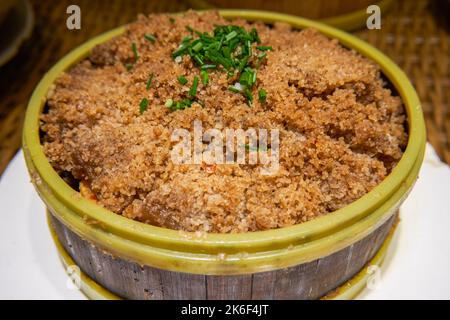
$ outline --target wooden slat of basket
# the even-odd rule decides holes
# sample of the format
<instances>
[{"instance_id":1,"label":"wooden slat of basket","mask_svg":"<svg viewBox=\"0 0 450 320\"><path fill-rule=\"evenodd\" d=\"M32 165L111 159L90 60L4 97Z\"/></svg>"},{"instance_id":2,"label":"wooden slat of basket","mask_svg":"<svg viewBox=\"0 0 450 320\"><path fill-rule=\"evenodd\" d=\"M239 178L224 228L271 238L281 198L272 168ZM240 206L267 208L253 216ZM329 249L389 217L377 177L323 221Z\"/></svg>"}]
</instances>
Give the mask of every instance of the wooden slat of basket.
<instances>
[{"instance_id":1,"label":"wooden slat of basket","mask_svg":"<svg viewBox=\"0 0 450 320\"><path fill-rule=\"evenodd\" d=\"M64 0L62 1L32 1L35 10L36 22L32 37L25 43L20 52L10 63L0 69L0 175L20 146L23 115L28 100L32 91L45 72L66 53L88 39L102 32L134 20L138 13L181 11L188 9L183 1L135 1L120 0L110 1L102 0L98 1L80 0L76 1ZM399 0L388 14L382 15L382 30L362 30L355 34L382 50L404 69L416 87L424 109L428 131L428 138L444 161L450 164L450 116L449 112L450 96L449 90L450 82L450 35L437 21L432 10L432 1L422 0L415 1ZM82 11L82 31L69 31L65 30L66 8L73 3L79 4Z\"/></svg>"},{"instance_id":2,"label":"wooden slat of basket","mask_svg":"<svg viewBox=\"0 0 450 320\"><path fill-rule=\"evenodd\" d=\"M113 256L102 248L81 237L50 213L50 224L63 248L81 270L97 283L115 295L128 299L171 300L190 299L194 300L199 299L247 299L317 299L332 292L360 271L377 252L397 221L398 215L394 215L384 222L376 229L355 243L324 257L291 267L249 274L233 275L214 275L192 274L155 268L148 265L140 265L119 255Z\"/></svg>"}]
</instances>

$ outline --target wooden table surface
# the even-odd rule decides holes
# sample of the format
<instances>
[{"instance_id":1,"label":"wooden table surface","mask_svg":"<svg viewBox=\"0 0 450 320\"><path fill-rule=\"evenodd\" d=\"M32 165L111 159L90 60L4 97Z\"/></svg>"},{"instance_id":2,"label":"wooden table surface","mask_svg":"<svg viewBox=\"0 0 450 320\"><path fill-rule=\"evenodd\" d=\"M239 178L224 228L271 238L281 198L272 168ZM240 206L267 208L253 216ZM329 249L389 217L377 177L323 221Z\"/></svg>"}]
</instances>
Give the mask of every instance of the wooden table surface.
<instances>
[{"instance_id":1,"label":"wooden table surface","mask_svg":"<svg viewBox=\"0 0 450 320\"><path fill-rule=\"evenodd\" d=\"M0 68L0 175L10 160L20 147L22 122L27 102L35 86L49 68L69 51L88 39L105 31L134 20L138 13L163 12L176 12L188 9L188 4L184 1L117 0L113 1L101 0L67 0L55 1L31 0L35 17L35 23L32 35L23 45L17 55L7 64ZM450 38L447 26L440 18L439 1L425 0L412 1L398 0L391 11L382 16L382 30L363 30L355 32L355 34L382 50L404 69L414 84L421 99L427 123L428 138L444 161L450 164L450 116L449 112L450 90ZM66 27L66 9L71 4L77 4L81 9L81 30L69 31Z\"/></svg>"}]
</instances>

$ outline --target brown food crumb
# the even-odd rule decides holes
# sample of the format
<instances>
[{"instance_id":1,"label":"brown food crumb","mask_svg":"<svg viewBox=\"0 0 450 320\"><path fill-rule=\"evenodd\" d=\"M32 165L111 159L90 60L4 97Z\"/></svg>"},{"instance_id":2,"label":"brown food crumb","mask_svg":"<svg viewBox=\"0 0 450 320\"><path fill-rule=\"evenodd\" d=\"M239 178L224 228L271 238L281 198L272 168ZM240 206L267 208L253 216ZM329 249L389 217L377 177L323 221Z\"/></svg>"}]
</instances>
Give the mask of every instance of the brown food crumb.
<instances>
[{"instance_id":1,"label":"brown food crumb","mask_svg":"<svg viewBox=\"0 0 450 320\"><path fill-rule=\"evenodd\" d=\"M164 105L168 99L179 100L185 96L199 70L186 55L179 64L171 59L171 54L187 34L186 24L199 31L211 31L215 25L229 23L214 12L201 14L189 12L170 23L169 15L140 16L138 21L129 25L124 34L94 48L90 56L59 77L48 95L48 112L42 115L43 148L53 167L62 174L69 174L83 183L81 192L117 214L151 224L186 231L226 233L243 232L278 228L304 222L338 209L358 199L382 181L401 157L407 142L404 111L401 100L386 89L375 64L311 29L294 31L282 23L270 28L260 23L250 24L238 19L232 23L258 30L263 45L270 45L275 50L267 52L267 59L258 71L258 81L253 93L257 98L257 88L265 88L268 99L263 103L256 98L252 107L247 106L245 98L226 89L233 83L224 72L210 71L208 86L199 83L197 95L204 105L196 103L184 110L172 112ZM275 176L261 176L258 165L174 165L170 159L172 130L179 128L192 130L194 119L201 119L204 130L219 126L223 128L263 128L280 130L280 169ZM140 57L129 71L124 65L134 62L131 44L135 42ZM139 104L144 96L149 101L147 110L140 115ZM181 86L177 80L178 75L184 75L190 83ZM145 89L149 74L154 74L150 90ZM146 33L157 37L154 43L143 38Z\"/></svg>"},{"instance_id":2,"label":"brown food crumb","mask_svg":"<svg viewBox=\"0 0 450 320\"><path fill-rule=\"evenodd\" d=\"M96 196L89 187L89 186L86 182L82 181L80 181L79 186L79 191L82 197L83 196L85 198L97 203L97 199L98 200Z\"/></svg>"}]
</instances>

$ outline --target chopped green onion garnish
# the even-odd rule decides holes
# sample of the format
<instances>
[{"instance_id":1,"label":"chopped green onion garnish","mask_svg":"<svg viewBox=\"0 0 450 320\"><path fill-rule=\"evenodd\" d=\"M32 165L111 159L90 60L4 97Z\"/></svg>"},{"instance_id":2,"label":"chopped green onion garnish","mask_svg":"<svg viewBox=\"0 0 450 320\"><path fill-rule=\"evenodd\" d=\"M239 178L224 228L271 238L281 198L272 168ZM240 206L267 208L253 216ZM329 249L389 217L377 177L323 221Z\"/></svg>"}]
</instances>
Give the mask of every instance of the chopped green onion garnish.
<instances>
[{"instance_id":1,"label":"chopped green onion garnish","mask_svg":"<svg viewBox=\"0 0 450 320\"><path fill-rule=\"evenodd\" d=\"M140 114L142 114L147 110L149 102L147 98L143 98L140 103L139 105L140 109L138 110L140 110Z\"/></svg>"},{"instance_id":2,"label":"chopped green onion garnish","mask_svg":"<svg viewBox=\"0 0 450 320\"><path fill-rule=\"evenodd\" d=\"M184 37L182 41L183 43L188 42L191 40L192 40L192 36L188 36Z\"/></svg>"},{"instance_id":3,"label":"chopped green onion garnish","mask_svg":"<svg viewBox=\"0 0 450 320\"><path fill-rule=\"evenodd\" d=\"M237 32L235 31L233 31L231 32L225 36L225 41L227 42L236 37L237 36Z\"/></svg>"},{"instance_id":4,"label":"chopped green onion garnish","mask_svg":"<svg viewBox=\"0 0 450 320\"><path fill-rule=\"evenodd\" d=\"M183 55L187 48L187 46L182 44L177 50L172 53L172 57L175 58L179 56Z\"/></svg>"},{"instance_id":5,"label":"chopped green onion garnish","mask_svg":"<svg viewBox=\"0 0 450 320\"><path fill-rule=\"evenodd\" d=\"M204 70L211 69L215 69L217 66L213 64L205 64L201 66L201 69Z\"/></svg>"},{"instance_id":6,"label":"chopped green onion garnish","mask_svg":"<svg viewBox=\"0 0 450 320\"><path fill-rule=\"evenodd\" d=\"M168 99L165 104L165 106L169 108L173 106L173 100L172 99Z\"/></svg>"},{"instance_id":7,"label":"chopped green onion garnish","mask_svg":"<svg viewBox=\"0 0 450 320\"><path fill-rule=\"evenodd\" d=\"M177 102L177 107L180 108L184 109L186 107L190 107L192 103L192 101L188 99L186 99L182 101L178 104Z\"/></svg>"},{"instance_id":8,"label":"chopped green onion garnish","mask_svg":"<svg viewBox=\"0 0 450 320\"><path fill-rule=\"evenodd\" d=\"M208 83L209 81L209 76L207 71L203 70L201 72L202 82L205 87Z\"/></svg>"},{"instance_id":9,"label":"chopped green onion garnish","mask_svg":"<svg viewBox=\"0 0 450 320\"><path fill-rule=\"evenodd\" d=\"M212 33L196 31L189 26L184 27L192 34L183 38L179 47L172 53L172 57L178 62L181 57L186 55L190 57L201 70L200 74L203 85L206 85L209 81L209 75L205 70L214 69L227 72L229 78L238 77L238 82L236 86L230 87L230 91L242 93L246 98L249 104L253 102L252 90L257 81L257 68L259 68L260 60L266 56L266 52L260 52L257 56L257 58L253 56L253 45L261 43L257 30L253 27L249 33L243 27L234 25L215 26ZM198 77L195 77L193 84L189 92L190 97L195 97L197 92ZM271 46L262 46L258 45L255 47L261 51L273 50ZM176 109L183 107L187 102L178 101Z\"/></svg>"},{"instance_id":10,"label":"chopped green onion garnish","mask_svg":"<svg viewBox=\"0 0 450 320\"><path fill-rule=\"evenodd\" d=\"M156 41L156 37L154 35L150 34L146 34L145 33L144 38L149 41L154 42Z\"/></svg>"},{"instance_id":11,"label":"chopped green onion garnish","mask_svg":"<svg viewBox=\"0 0 450 320\"><path fill-rule=\"evenodd\" d=\"M244 96L247 98L247 102L249 106L252 106L253 102L253 96L251 91L247 88L245 88L244 92Z\"/></svg>"},{"instance_id":12,"label":"chopped green onion garnish","mask_svg":"<svg viewBox=\"0 0 450 320\"><path fill-rule=\"evenodd\" d=\"M249 56L253 55L252 54L252 50L251 43L248 39L245 44L246 54Z\"/></svg>"},{"instance_id":13,"label":"chopped green onion garnish","mask_svg":"<svg viewBox=\"0 0 450 320\"><path fill-rule=\"evenodd\" d=\"M179 83L183 85L184 85L189 81L182 75L181 74L178 78Z\"/></svg>"},{"instance_id":14,"label":"chopped green onion garnish","mask_svg":"<svg viewBox=\"0 0 450 320\"><path fill-rule=\"evenodd\" d=\"M172 99L168 99L165 105L173 111L178 110L182 110L188 107L191 107L193 101L189 99L185 99L178 101L174 102Z\"/></svg>"},{"instance_id":15,"label":"chopped green onion garnish","mask_svg":"<svg viewBox=\"0 0 450 320\"><path fill-rule=\"evenodd\" d=\"M261 51L264 51L273 50L272 46L257 46L256 48Z\"/></svg>"},{"instance_id":16,"label":"chopped green onion garnish","mask_svg":"<svg viewBox=\"0 0 450 320\"><path fill-rule=\"evenodd\" d=\"M151 73L147 81L146 86L146 90L149 90L151 86L153 78L154 78L154 74L152 73Z\"/></svg>"},{"instance_id":17,"label":"chopped green onion garnish","mask_svg":"<svg viewBox=\"0 0 450 320\"><path fill-rule=\"evenodd\" d=\"M128 71L129 71L133 68L133 64L129 63L127 63L124 65L127 70Z\"/></svg>"},{"instance_id":18,"label":"chopped green onion garnish","mask_svg":"<svg viewBox=\"0 0 450 320\"><path fill-rule=\"evenodd\" d=\"M192 104L192 100L188 99L184 99L180 101L178 101L176 102L175 107L176 110L181 110L187 108L185 107L190 107Z\"/></svg>"},{"instance_id":19,"label":"chopped green onion garnish","mask_svg":"<svg viewBox=\"0 0 450 320\"><path fill-rule=\"evenodd\" d=\"M245 68L245 69L241 74L239 79L239 83L242 85L251 87L252 86L253 86L256 81L256 72L253 70L249 68Z\"/></svg>"},{"instance_id":20,"label":"chopped green onion garnish","mask_svg":"<svg viewBox=\"0 0 450 320\"><path fill-rule=\"evenodd\" d=\"M189 91L189 95L193 97L195 97L197 92L197 88L199 79L198 76L195 76L193 81L193 85Z\"/></svg>"},{"instance_id":21,"label":"chopped green onion garnish","mask_svg":"<svg viewBox=\"0 0 450 320\"><path fill-rule=\"evenodd\" d=\"M200 66L203 65L204 62L203 61L201 57L199 56L201 55L196 55L195 54L194 59Z\"/></svg>"},{"instance_id":22,"label":"chopped green onion garnish","mask_svg":"<svg viewBox=\"0 0 450 320\"><path fill-rule=\"evenodd\" d=\"M240 90L234 86L230 86L229 85L228 90L235 93L241 93L242 90Z\"/></svg>"},{"instance_id":23,"label":"chopped green onion garnish","mask_svg":"<svg viewBox=\"0 0 450 320\"><path fill-rule=\"evenodd\" d=\"M264 102L266 101L267 93L264 89L260 89L258 92L259 101Z\"/></svg>"},{"instance_id":24,"label":"chopped green onion garnish","mask_svg":"<svg viewBox=\"0 0 450 320\"><path fill-rule=\"evenodd\" d=\"M259 43L257 44L261 43L261 41L258 34L256 29L254 28L253 27L250 33L250 34L252 37L254 42Z\"/></svg>"},{"instance_id":25,"label":"chopped green onion garnish","mask_svg":"<svg viewBox=\"0 0 450 320\"><path fill-rule=\"evenodd\" d=\"M169 17L169 20L172 24L175 23L176 20L172 17Z\"/></svg>"},{"instance_id":26,"label":"chopped green onion garnish","mask_svg":"<svg viewBox=\"0 0 450 320\"><path fill-rule=\"evenodd\" d=\"M203 43L201 42L199 42L193 46L192 49L193 50L196 52L197 52L203 47Z\"/></svg>"},{"instance_id":27,"label":"chopped green onion garnish","mask_svg":"<svg viewBox=\"0 0 450 320\"><path fill-rule=\"evenodd\" d=\"M135 61L137 61L139 59L139 55L137 49L136 43L133 42L132 45L132 49L134 56Z\"/></svg>"}]
</instances>

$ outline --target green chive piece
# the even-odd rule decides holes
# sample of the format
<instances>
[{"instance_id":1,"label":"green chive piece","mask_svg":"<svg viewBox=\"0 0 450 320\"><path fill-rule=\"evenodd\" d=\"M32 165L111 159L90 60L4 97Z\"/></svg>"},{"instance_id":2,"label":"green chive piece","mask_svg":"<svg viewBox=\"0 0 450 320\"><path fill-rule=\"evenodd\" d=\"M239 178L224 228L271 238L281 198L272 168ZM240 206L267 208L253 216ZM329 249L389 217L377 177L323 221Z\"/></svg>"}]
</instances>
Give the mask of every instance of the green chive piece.
<instances>
[{"instance_id":1,"label":"green chive piece","mask_svg":"<svg viewBox=\"0 0 450 320\"><path fill-rule=\"evenodd\" d=\"M257 74L256 71L253 71L252 76L252 85L256 83Z\"/></svg>"},{"instance_id":2,"label":"green chive piece","mask_svg":"<svg viewBox=\"0 0 450 320\"><path fill-rule=\"evenodd\" d=\"M258 92L259 101L264 102L265 102L267 97L267 93L264 89L260 89Z\"/></svg>"},{"instance_id":3,"label":"green chive piece","mask_svg":"<svg viewBox=\"0 0 450 320\"><path fill-rule=\"evenodd\" d=\"M261 51L264 51L273 50L272 46L257 46L256 48Z\"/></svg>"},{"instance_id":4,"label":"green chive piece","mask_svg":"<svg viewBox=\"0 0 450 320\"><path fill-rule=\"evenodd\" d=\"M174 102L172 101L174 100L169 98L165 103L165 106L169 108L170 108L172 107Z\"/></svg>"},{"instance_id":5,"label":"green chive piece","mask_svg":"<svg viewBox=\"0 0 450 320\"><path fill-rule=\"evenodd\" d=\"M203 60L202 59L199 55L195 55L194 58L194 59L200 66L204 64Z\"/></svg>"},{"instance_id":6,"label":"green chive piece","mask_svg":"<svg viewBox=\"0 0 450 320\"><path fill-rule=\"evenodd\" d=\"M185 43L190 41L191 39L192 41L192 36L187 36L183 38L182 43Z\"/></svg>"},{"instance_id":7,"label":"green chive piece","mask_svg":"<svg viewBox=\"0 0 450 320\"><path fill-rule=\"evenodd\" d=\"M252 106L253 102L253 96L251 91L247 88L245 88L244 92L244 96L246 97L248 105L251 106Z\"/></svg>"},{"instance_id":8,"label":"green chive piece","mask_svg":"<svg viewBox=\"0 0 450 320\"><path fill-rule=\"evenodd\" d=\"M147 81L146 86L146 90L149 90L151 86L154 76L154 73L151 73Z\"/></svg>"},{"instance_id":9,"label":"green chive piece","mask_svg":"<svg viewBox=\"0 0 450 320\"><path fill-rule=\"evenodd\" d=\"M209 76L207 71L203 70L201 71L202 83L205 87L208 84L209 80Z\"/></svg>"},{"instance_id":10,"label":"green chive piece","mask_svg":"<svg viewBox=\"0 0 450 320\"><path fill-rule=\"evenodd\" d=\"M149 41L154 43L156 41L156 37L154 35L150 34L147 34L147 32L144 36L145 39Z\"/></svg>"},{"instance_id":11,"label":"green chive piece","mask_svg":"<svg viewBox=\"0 0 450 320\"><path fill-rule=\"evenodd\" d=\"M186 55L191 59L200 70L200 76L195 78L192 86L189 91L189 96L196 97L198 83L200 79L205 87L209 82L209 76L208 69L216 69L219 71L226 72L229 78L237 77L240 85L228 88L230 91L237 92L243 95L246 99L248 104L251 105L253 101L252 91L257 82L257 71L260 65L260 60L266 56L265 51L272 50L272 46L260 46L261 40L256 29L252 27L251 31L247 31L243 27L235 25L219 25L214 27L213 32L202 32L195 30L190 26L184 26L191 34L183 38L178 48L172 52L172 58L182 57ZM183 100L175 103L174 109L177 110L185 108L188 102ZM259 50L256 61L253 60L253 48L254 43ZM184 82L182 79L180 83Z\"/></svg>"},{"instance_id":12,"label":"green chive piece","mask_svg":"<svg viewBox=\"0 0 450 320\"><path fill-rule=\"evenodd\" d=\"M256 29L254 28L253 27L250 33L252 37L254 42L259 43L257 44L261 43L261 41L258 34Z\"/></svg>"},{"instance_id":13,"label":"green chive piece","mask_svg":"<svg viewBox=\"0 0 450 320\"><path fill-rule=\"evenodd\" d=\"M234 38L238 35L236 31L233 31L231 32L225 36L225 41L227 42Z\"/></svg>"},{"instance_id":14,"label":"green chive piece","mask_svg":"<svg viewBox=\"0 0 450 320\"><path fill-rule=\"evenodd\" d=\"M229 85L228 90L235 93L241 93L241 90L238 89L234 86L230 86Z\"/></svg>"},{"instance_id":15,"label":"green chive piece","mask_svg":"<svg viewBox=\"0 0 450 320\"><path fill-rule=\"evenodd\" d=\"M198 76L195 76L193 81L193 85L189 91L189 95L193 97L195 97L197 92L198 83L199 79Z\"/></svg>"},{"instance_id":16,"label":"green chive piece","mask_svg":"<svg viewBox=\"0 0 450 320\"><path fill-rule=\"evenodd\" d=\"M131 71L133 67L133 64L129 63L127 63L124 65L127 70L127 71Z\"/></svg>"},{"instance_id":17,"label":"green chive piece","mask_svg":"<svg viewBox=\"0 0 450 320\"><path fill-rule=\"evenodd\" d=\"M137 47L135 42L133 42L132 45L132 50L134 55L135 63L139 58L139 54L137 50Z\"/></svg>"},{"instance_id":18,"label":"green chive piece","mask_svg":"<svg viewBox=\"0 0 450 320\"><path fill-rule=\"evenodd\" d=\"M187 107L191 107L193 101L189 99L184 99L180 101L177 101L175 108L175 109L180 110L182 110L186 108Z\"/></svg>"},{"instance_id":19,"label":"green chive piece","mask_svg":"<svg viewBox=\"0 0 450 320\"><path fill-rule=\"evenodd\" d=\"M262 59L267 56L267 53L265 52L263 52L257 55L258 60L259 59Z\"/></svg>"},{"instance_id":20,"label":"green chive piece","mask_svg":"<svg viewBox=\"0 0 450 320\"><path fill-rule=\"evenodd\" d=\"M173 111L178 110L182 110L186 108L191 107L193 101L189 99L185 99L178 101L174 102L172 99L168 99L165 105L165 106L169 108Z\"/></svg>"},{"instance_id":21,"label":"green chive piece","mask_svg":"<svg viewBox=\"0 0 450 320\"><path fill-rule=\"evenodd\" d=\"M267 55L266 52L263 52L259 54L258 53L257 58L256 67L259 68L263 60L266 56Z\"/></svg>"},{"instance_id":22,"label":"green chive piece","mask_svg":"<svg viewBox=\"0 0 450 320\"><path fill-rule=\"evenodd\" d=\"M256 81L256 72L253 70L249 68L245 68L245 69L241 74L239 79L239 83L242 85L250 87L253 86Z\"/></svg>"},{"instance_id":23,"label":"green chive piece","mask_svg":"<svg viewBox=\"0 0 450 320\"><path fill-rule=\"evenodd\" d=\"M201 51L199 50L203 47L203 43L201 42L199 42L193 46L192 49L193 50L196 52Z\"/></svg>"},{"instance_id":24,"label":"green chive piece","mask_svg":"<svg viewBox=\"0 0 450 320\"><path fill-rule=\"evenodd\" d=\"M174 59L179 56L183 55L187 48L187 46L182 44L177 50L172 53L172 56Z\"/></svg>"},{"instance_id":25,"label":"green chive piece","mask_svg":"<svg viewBox=\"0 0 450 320\"><path fill-rule=\"evenodd\" d=\"M187 84L188 82L188 80L182 75L181 74L178 78L179 83L183 85Z\"/></svg>"},{"instance_id":26,"label":"green chive piece","mask_svg":"<svg viewBox=\"0 0 450 320\"><path fill-rule=\"evenodd\" d=\"M149 102L147 98L143 98L140 103L139 106L140 114L142 114L147 110Z\"/></svg>"},{"instance_id":27,"label":"green chive piece","mask_svg":"<svg viewBox=\"0 0 450 320\"><path fill-rule=\"evenodd\" d=\"M170 17L169 16L169 20L172 24L175 23L176 20L174 19L176 18Z\"/></svg>"},{"instance_id":28,"label":"green chive piece","mask_svg":"<svg viewBox=\"0 0 450 320\"><path fill-rule=\"evenodd\" d=\"M217 66L214 64L205 64L201 66L201 69L204 70L211 69L215 69Z\"/></svg>"}]
</instances>

